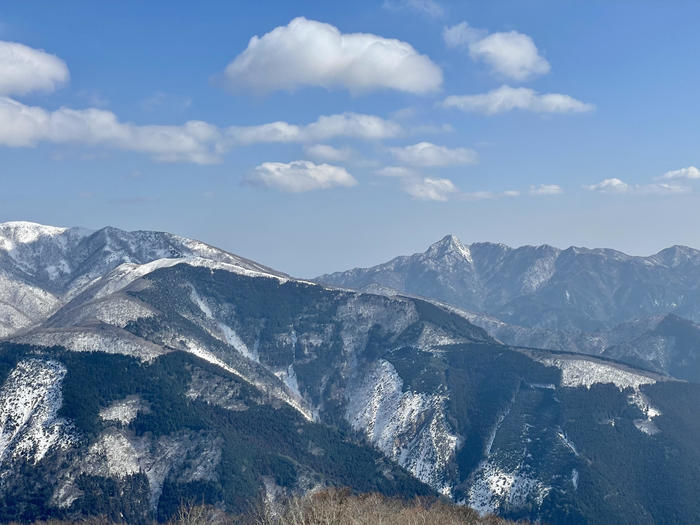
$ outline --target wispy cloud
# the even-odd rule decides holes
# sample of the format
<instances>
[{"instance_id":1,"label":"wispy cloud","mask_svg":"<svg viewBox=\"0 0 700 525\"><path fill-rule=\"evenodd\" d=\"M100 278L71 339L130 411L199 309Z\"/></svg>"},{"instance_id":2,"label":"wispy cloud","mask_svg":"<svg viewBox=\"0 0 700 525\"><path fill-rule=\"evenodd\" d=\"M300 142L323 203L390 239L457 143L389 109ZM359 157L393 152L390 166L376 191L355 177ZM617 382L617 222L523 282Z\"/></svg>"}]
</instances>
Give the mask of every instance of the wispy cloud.
<instances>
[{"instance_id":1,"label":"wispy cloud","mask_svg":"<svg viewBox=\"0 0 700 525\"><path fill-rule=\"evenodd\" d=\"M583 186L584 188L595 192L607 194L619 194L664 195L668 195L688 193L692 191L691 187L668 183L656 183L640 185L638 184L629 184L618 178L610 178L601 181L595 184Z\"/></svg>"},{"instance_id":2,"label":"wispy cloud","mask_svg":"<svg viewBox=\"0 0 700 525\"><path fill-rule=\"evenodd\" d=\"M538 113L579 113L592 111L596 107L591 104L582 102L568 95L553 93L540 94L529 88L515 88L506 85L483 94L467 95L453 95L448 97L442 102L442 106L448 108L454 108L467 112L476 112L491 115L517 110L528 111Z\"/></svg>"},{"instance_id":3,"label":"wispy cloud","mask_svg":"<svg viewBox=\"0 0 700 525\"><path fill-rule=\"evenodd\" d=\"M413 169L407 167L399 166L389 166L382 168L375 171L376 174L385 177L406 177L404 178L413 177L418 178L422 176L419 172Z\"/></svg>"},{"instance_id":4,"label":"wispy cloud","mask_svg":"<svg viewBox=\"0 0 700 525\"><path fill-rule=\"evenodd\" d=\"M388 166L375 171L377 175L385 177L393 177L400 181L400 188L406 193L417 199L437 201L460 200L470 201L489 200L520 196L522 192L515 190L509 190L500 192L490 191L461 192L451 179L426 176L419 171L405 166Z\"/></svg>"},{"instance_id":5,"label":"wispy cloud","mask_svg":"<svg viewBox=\"0 0 700 525\"><path fill-rule=\"evenodd\" d=\"M142 101L141 106L147 111L153 111L160 108L164 108L172 110L184 110L189 108L193 102L191 97L168 93L162 91L158 91L146 98Z\"/></svg>"},{"instance_id":6,"label":"wispy cloud","mask_svg":"<svg viewBox=\"0 0 700 525\"><path fill-rule=\"evenodd\" d=\"M529 191L530 195L540 196L557 195L563 193L563 189L558 185L554 184L542 184L540 185L536 185L530 186Z\"/></svg>"},{"instance_id":7,"label":"wispy cloud","mask_svg":"<svg viewBox=\"0 0 700 525\"><path fill-rule=\"evenodd\" d=\"M403 133L403 128L397 123L372 115L352 113L322 116L312 123L301 126L281 121L261 125L247 126L233 126L226 129L227 138L234 144L268 143L277 142L285 143L300 142L312 142L341 137L369 140L377 140L396 137Z\"/></svg>"},{"instance_id":8,"label":"wispy cloud","mask_svg":"<svg viewBox=\"0 0 700 525\"><path fill-rule=\"evenodd\" d=\"M304 149L305 153L311 158L315 160L334 162L346 162L352 158L355 154L351 149L347 147L339 148L325 144L314 144L305 146Z\"/></svg>"},{"instance_id":9,"label":"wispy cloud","mask_svg":"<svg viewBox=\"0 0 700 525\"><path fill-rule=\"evenodd\" d=\"M414 12L421 15L426 15L433 18L439 18L445 16L445 10L439 3L433 0L385 0L382 6L386 9L393 10L405 10Z\"/></svg>"},{"instance_id":10,"label":"wispy cloud","mask_svg":"<svg viewBox=\"0 0 700 525\"><path fill-rule=\"evenodd\" d=\"M456 148L452 149L427 142L421 142L416 144L408 146L390 148L390 151L397 160L405 164L426 167L441 167L446 166L472 164L477 161L478 155L474 150L466 148Z\"/></svg>"}]
</instances>

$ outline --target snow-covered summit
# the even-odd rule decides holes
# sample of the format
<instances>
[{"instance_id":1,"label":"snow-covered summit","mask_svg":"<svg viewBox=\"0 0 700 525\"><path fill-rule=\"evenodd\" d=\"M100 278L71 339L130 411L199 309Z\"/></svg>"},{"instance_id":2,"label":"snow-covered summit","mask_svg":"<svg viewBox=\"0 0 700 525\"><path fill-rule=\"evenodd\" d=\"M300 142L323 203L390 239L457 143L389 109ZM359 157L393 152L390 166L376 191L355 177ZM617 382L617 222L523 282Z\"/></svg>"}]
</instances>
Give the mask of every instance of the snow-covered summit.
<instances>
[{"instance_id":1,"label":"snow-covered summit","mask_svg":"<svg viewBox=\"0 0 700 525\"><path fill-rule=\"evenodd\" d=\"M159 266L154 261L167 260L197 261L200 266L210 262L209 266L226 265L228 270L287 278L286 275L254 262L198 241L163 232L145 231L124 231L110 226L94 231L84 229L47 226L29 222L8 222L0 224L0 338L8 336L20 329L42 322L64 304L122 265L145 266L135 273L142 274Z\"/></svg>"},{"instance_id":2,"label":"snow-covered summit","mask_svg":"<svg viewBox=\"0 0 700 525\"><path fill-rule=\"evenodd\" d=\"M473 261L469 247L463 244L456 236L449 234L429 247L425 254L427 257L438 258L442 258L455 255L462 258L471 264Z\"/></svg>"}]
</instances>

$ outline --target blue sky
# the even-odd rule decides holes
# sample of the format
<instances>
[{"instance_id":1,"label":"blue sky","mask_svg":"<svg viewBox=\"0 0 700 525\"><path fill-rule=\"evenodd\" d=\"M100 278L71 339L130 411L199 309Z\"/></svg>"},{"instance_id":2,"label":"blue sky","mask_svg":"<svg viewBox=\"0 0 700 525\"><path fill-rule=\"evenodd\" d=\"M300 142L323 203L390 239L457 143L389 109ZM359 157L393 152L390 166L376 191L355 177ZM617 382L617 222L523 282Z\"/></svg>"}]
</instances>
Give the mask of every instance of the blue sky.
<instances>
[{"instance_id":1,"label":"blue sky","mask_svg":"<svg viewBox=\"0 0 700 525\"><path fill-rule=\"evenodd\" d=\"M342 2L13 2L0 9L0 220L28 220L50 224L166 230L200 239L299 276L374 264L398 254L417 252L449 232L467 241L614 247L633 254L648 254L675 243L700 246L699 102L700 6L697 2L595 1L438 2L429 0L353 1L351 10Z\"/></svg>"}]
</instances>

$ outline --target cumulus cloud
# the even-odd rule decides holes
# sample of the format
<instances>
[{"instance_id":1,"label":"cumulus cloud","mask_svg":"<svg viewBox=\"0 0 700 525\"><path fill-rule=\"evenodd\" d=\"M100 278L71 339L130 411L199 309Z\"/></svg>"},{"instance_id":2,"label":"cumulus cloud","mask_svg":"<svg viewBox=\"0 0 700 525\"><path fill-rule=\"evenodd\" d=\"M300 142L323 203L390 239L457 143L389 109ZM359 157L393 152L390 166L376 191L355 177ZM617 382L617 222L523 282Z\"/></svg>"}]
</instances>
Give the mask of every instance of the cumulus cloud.
<instances>
[{"instance_id":1,"label":"cumulus cloud","mask_svg":"<svg viewBox=\"0 0 700 525\"><path fill-rule=\"evenodd\" d=\"M552 184L541 184L543 185L531 186L529 192L532 195L540 196L549 195L553 195L562 194L563 190L560 186Z\"/></svg>"},{"instance_id":2,"label":"cumulus cloud","mask_svg":"<svg viewBox=\"0 0 700 525\"><path fill-rule=\"evenodd\" d=\"M663 174L659 179L673 180L674 179L690 179L688 180L700 179L700 170L694 166L669 171Z\"/></svg>"},{"instance_id":3,"label":"cumulus cloud","mask_svg":"<svg viewBox=\"0 0 700 525\"><path fill-rule=\"evenodd\" d=\"M69 78L69 73L65 62L56 56L18 43L0 41L0 95L23 95L36 91L51 92L67 82Z\"/></svg>"},{"instance_id":4,"label":"cumulus cloud","mask_svg":"<svg viewBox=\"0 0 700 525\"><path fill-rule=\"evenodd\" d=\"M471 58L476 61L484 62L498 75L518 81L525 81L535 76L545 74L550 71L550 64L540 54L534 42L530 36L515 31L490 33L471 27L465 21L454 26L444 28L443 37L448 47L463 47L468 49Z\"/></svg>"},{"instance_id":5,"label":"cumulus cloud","mask_svg":"<svg viewBox=\"0 0 700 525\"><path fill-rule=\"evenodd\" d=\"M335 162L346 162L352 157L353 153L351 149L346 147L342 148L338 148L330 145L322 144L312 144L304 147L305 153L310 157L316 160Z\"/></svg>"},{"instance_id":6,"label":"cumulus cloud","mask_svg":"<svg viewBox=\"0 0 700 525\"><path fill-rule=\"evenodd\" d=\"M454 165L461 165L475 163L477 159L477 153L473 150L465 148L458 148L452 149L427 142L421 142L416 144L408 146L391 148L390 151L395 158L401 162L407 164L426 167L438 167Z\"/></svg>"},{"instance_id":7,"label":"cumulus cloud","mask_svg":"<svg viewBox=\"0 0 700 525\"><path fill-rule=\"evenodd\" d=\"M227 128L227 136L233 143L240 144L284 142L307 142L325 140L341 137L371 140L377 140L395 137L404 132L400 124L372 115L349 113L321 116L316 121L304 126L295 125L280 121L256 126L234 126Z\"/></svg>"},{"instance_id":8,"label":"cumulus cloud","mask_svg":"<svg viewBox=\"0 0 700 525\"><path fill-rule=\"evenodd\" d=\"M447 97L441 104L446 108L456 108L466 112L477 112L492 115L511 111L515 109L540 113L578 113L591 111L596 107L591 104L582 102L567 95L554 93L541 94L529 88L515 88L505 85L483 94L469 95L455 95Z\"/></svg>"},{"instance_id":9,"label":"cumulus cloud","mask_svg":"<svg viewBox=\"0 0 700 525\"><path fill-rule=\"evenodd\" d=\"M627 193L630 189L630 185L617 178L609 178L595 184L585 186L586 189L603 193Z\"/></svg>"},{"instance_id":10,"label":"cumulus cloud","mask_svg":"<svg viewBox=\"0 0 700 525\"><path fill-rule=\"evenodd\" d=\"M618 178L609 178L595 184L583 186L586 189L596 192L608 194L631 194L654 195L668 195L688 193L693 190L689 187L675 184L663 183L657 183L641 185L636 184L632 185L625 182Z\"/></svg>"},{"instance_id":11,"label":"cumulus cloud","mask_svg":"<svg viewBox=\"0 0 700 525\"><path fill-rule=\"evenodd\" d=\"M61 108L52 112L36 106L29 106L8 97L0 97L0 145L12 147L30 147L42 142L83 144L146 153L158 161L173 162L192 162L202 164L218 162L223 154L236 146L256 143L295 142L307 142L341 137L371 140L394 137L404 132L400 125L375 116L350 113L322 116L312 123L300 126L284 122L277 122L254 126L221 128L201 121L190 121L178 126L143 125L121 122L115 114L109 111L95 108L79 109ZM337 160L347 151L339 150L334 152ZM329 161L331 152L330 146L326 146L324 151Z\"/></svg>"},{"instance_id":12,"label":"cumulus cloud","mask_svg":"<svg viewBox=\"0 0 700 525\"><path fill-rule=\"evenodd\" d=\"M437 178L425 177L420 179L412 180L404 186L404 191L415 198L421 200L446 201L450 196L459 192L457 188L451 180L444 178Z\"/></svg>"},{"instance_id":13,"label":"cumulus cloud","mask_svg":"<svg viewBox=\"0 0 700 525\"><path fill-rule=\"evenodd\" d=\"M294 19L286 26L279 26L261 37L257 36L252 37L246 49L227 66L223 74L223 80L226 86L235 90L248 90L259 93L281 90L291 90L306 86L320 86L328 89L345 88L353 92L364 92L379 89L391 89L420 94L437 90L442 82L442 70L426 56L420 54L408 43L367 33L344 34L332 25L300 17Z\"/></svg>"},{"instance_id":14,"label":"cumulus cloud","mask_svg":"<svg viewBox=\"0 0 700 525\"><path fill-rule=\"evenodd\" d=\"M349 187L357 184L356 179L343 168L327 164L314 164L313 162L300 160L288 163L272 162L266 162L256 167L248 178L248 182L287 192L298 193L315 190L332 188L338 186Z\"/></svg>"},{"instance_id":15,"label":"cumulus cloud","mask_svg":"<svg viewBox=\"0 0 700 525\"><path fill-rule=\"evenodd\" d=\"M180 126L137 125L120 122L115 114L109 111L92 108L80 110L65 108L49 111L39 107L25 105L7 97L0 97L0 145L15 147L32 146L43 141L57 143L75 143L98 145L151 154L157 160L170 162L185 161L203 164L217 162L217 148L221 143L222 135L218 128L201 121L190 121Z\"/></svg>"},{"instance_id":16,"label":"cumulus cloud","mask_svg":"<svg viewBox=\"0 0 700 525\"><path fill-rule=\"evenodd\" d=\"M434 18L441 18L444 14L444 9L440 4L433 0L385 0L382 6L386 9L397 10L407 10L415 12L419 14L427 15Z\"/></svg>"}]
</instances>

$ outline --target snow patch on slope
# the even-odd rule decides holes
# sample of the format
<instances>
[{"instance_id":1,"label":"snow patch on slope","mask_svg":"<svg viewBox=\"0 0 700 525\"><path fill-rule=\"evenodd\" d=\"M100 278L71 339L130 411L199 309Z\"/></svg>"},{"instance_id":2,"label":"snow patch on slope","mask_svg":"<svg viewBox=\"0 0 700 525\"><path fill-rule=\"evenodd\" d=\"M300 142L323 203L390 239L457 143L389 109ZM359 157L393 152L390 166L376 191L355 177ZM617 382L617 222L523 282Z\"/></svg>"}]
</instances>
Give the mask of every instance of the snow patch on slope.
<instances>
[{"instance_id":1,"label":"snow patch on slope","mask_svg":"<svg viewBox=\"0 0 700 525\"><path fill-rule=\"evenodd\" d=\"M245 357L254 361L259 362L259 356L256 351L250 349L240 337L235 330L225 323L217 319L208 303L197 293L193 285L191 288L190 297L197 305L208 320L215 322L219 332L212 330L208 330L211 335L233 347L237 351Z\"/></svg>"},{"instance_id":2,"label":"snow patch on slope","mask_svg":"<svg viewBox=\"0 0 700 525\"><path fill-rule=\"evenodd\" d=\"M32 333L12 340L21 343L47 347L60 346L73 351L82 352L103 352L113 354L119 354L131 356L145 362L151 361L159 356L171 352L169 350L139 338L125 331L121 331L117 329L93 330L82 328L72 329L68 328L64 330L49 330Z\"/></svg>"},{"instance_id":3,"label":"snow patch on slope","mask_svg":"<svg viewBox=\"0 0 700 525\"><path fill-rule=\"evenodd\" d=\"M121 423L127 425L136 418L139 412L145 410L146 406L139 396L129 396L121 400L116 401L111 405L100 410L100 418L104 421L112 421Z\"/></svg>"},{"instance_id":4,"label":"snow patch on slope","mask_svg":"<svg viewBox=\"0 0 700 525\"><path fill-rule=\"evenodd\" d=\"M483 461L474 475L474 480L468 492L467 503L481 515L496 513L500 510L511 508L522 508L532 501L539 507L552 488L529 476L518 469L506 470L488 461Z\"/></svg>"},{"instance_id":5,"label":"snow patch on slope","mask_svg":"<svg viewBox=\"0 0 700 525\"><path fill-rule=\"evenodd\" d=\"M138 436L127 430L112 427L104 431L92 445L78 467L80 473L96 476L122 478L126 476L142 473L146 476L150 490L150 504L152 509L156 510L164 481L174 470L179 471L182 481L213 480L216 476L216 468L220 461L222 441L189 431L183 431L160 437L156 440L149 434ZM58 485L53 499L62 507L68 506L81 494L74 485L77 472Z\"/></svg>"},{"instance_id":6,"label":"snow patch on slope","mask_svg":"<svg viewBox=\"0 0 700 525\"><path fill-rule=\"evenodd\" d=\"M633 423L637 429L646 434L651 435L657 434L660 430L652 419L662 414L658 408L652 406L646 396L641 391L637 390L628 396L629 402L639 408L646 417L645 419L635 419Z\"/></svg>"},{"instance_id":7,"label":"snow patch on slope","mask_svg":"<svg viewBox=\"0 0 700 525\"><path fill-rule=\"evenodd\" d=\"M583 359L545 358L541 360L545 365L558 367L562 372L561 387L574 387L585 386L588 390L593 385L599 383L612 383L621 391L628 387L637 390L641 385L657 383L654 378L622 369L614 366L591 360Z\"/></svg>"},{"instance_id":8,"label":"snow patch on slope","mask_svg":"<svg viewBox=\"0 0 700 525\"><path fill-rule=\"evenodd\" d=\"M536 291L553 277L556 269L555 264L560 252L555 251L545 257L536 259L534 263L525 271L522 277L522 291L525 293L532 293ZM569 297L567 290L567 302Z\"/></svg>"},{"instance_id":9,"label":"snow patch on slope","mask_svg":"<svg viewBox=\"0 0 700 525\"><path fill-rule=\"evenodd\" d=\"M403 392L403 381L391 364L381 359L376 365L359 379L359 383L349 393L346 417L353 428L364 433L371 442L388 457L396 461L419 479L445 495L451 495L451 488L447 474L449 464L454 455L459 440L451 430L444 414L444 396L407 391Z\"/></svg>"},{"instance_id":10,"label":"snow patch on slope","mask_svg":"<svg viewBox=\"0 0 700 525\"><path fill-rule=\"evenodd\" d=\"M546 358L541 361L548 366L556 366L562 370L561 387L575 387L584 386L589 390L594 383L612 383L621 391L629 388L634 391L628 397L628 403L639 408L647 418L634 420L635 427L649 436L660 432L653 419L662 413L656 408L650 405L649 401L640 390L640 386L657 383L655 378L622 369L614 366L585 359L568 359Z\"/></svg>"},{"instance_id":11,"label":"snow patch on slope","mask_svg":"<svg viewBox=\"0 0 700 525\"><path fill-rule=\"evenodd\" d=\"M299 412L303 417L309 421L314 421L314 413L306 406L301 398L296 396L292 391L291 395L282 388L277 388L273 387L269 388L261 382L252 380L234 368L227 364L213 353L199 345L196 341L188 339L182 339L186 346L185 350L225 370L257 388L270 394L284 402Z\"/></svg>"},{"instance_id":12,"label":"snow patch on slope","mask_svg":"<svg viewBox=\"0 0 700 525\"><path fill-rule=\"evenodd\" d=\"M74 434L68 421L57 416L62 403L61 383L66 373L65 367L57 361L44 361L37 359L27 359L19 362L6 379L0 391L0 463L8 458L22 456L29 458L35 463L41 461L49 450L55 447L66 448L75 442Z\"/></svg>"}]
</instances>

